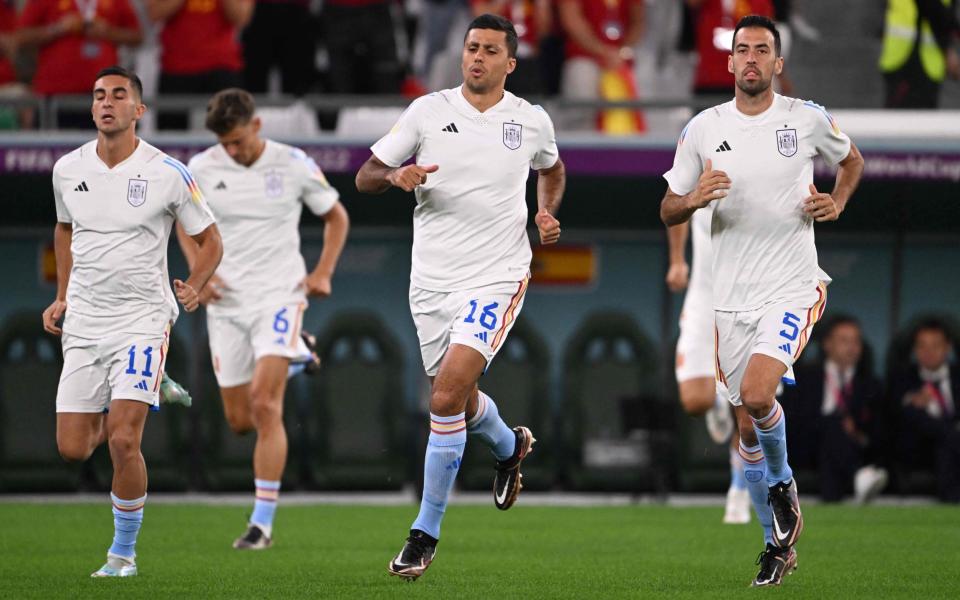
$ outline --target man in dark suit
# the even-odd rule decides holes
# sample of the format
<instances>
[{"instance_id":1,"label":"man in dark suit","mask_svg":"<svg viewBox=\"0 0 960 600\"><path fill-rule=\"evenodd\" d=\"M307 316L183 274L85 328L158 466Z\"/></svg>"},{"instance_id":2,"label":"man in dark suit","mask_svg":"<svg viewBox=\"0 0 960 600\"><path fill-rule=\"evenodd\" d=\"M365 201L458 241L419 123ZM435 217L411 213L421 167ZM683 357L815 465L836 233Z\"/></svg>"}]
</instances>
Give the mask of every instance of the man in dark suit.
<instances>
[{"instance_id":1,"label":"man in dark suit","mask_svg":"<svg viewBox=\"0 0 960 600\"><path fill-rule=\"evenodd\" d=\"M851 317L837 316L822 328L821 358L816 364L797 369L796 386L785 390L782 404L791 421L791 428L788 432L788 445L791 449L791 460L819 469L822 500L839 501L852 487L859 502L867 502L886 485L887 471L873 463L878 461L876 444L881 434L879 411L882 401L882 386L873 373L869 358L865 356L859 323Z\"/></svg>"},{"instance_id":2,"label":"man in dark suit","mask_svg":"<svg viewBox=\"0 0 960 600\"><path fill-rule=\"evenodd\" d=\"M953 350L950 336L945 325L932 319L923 322L916 328L913 339L913 363L910 368L890 379L891 402L900 409L901 420L900 443L901 457L906 468L933 467L937 478L938 496L945 502L960 502L960 414L957 409L960 401L960 374L950 360Z\"/></svg>"}]
</instances>

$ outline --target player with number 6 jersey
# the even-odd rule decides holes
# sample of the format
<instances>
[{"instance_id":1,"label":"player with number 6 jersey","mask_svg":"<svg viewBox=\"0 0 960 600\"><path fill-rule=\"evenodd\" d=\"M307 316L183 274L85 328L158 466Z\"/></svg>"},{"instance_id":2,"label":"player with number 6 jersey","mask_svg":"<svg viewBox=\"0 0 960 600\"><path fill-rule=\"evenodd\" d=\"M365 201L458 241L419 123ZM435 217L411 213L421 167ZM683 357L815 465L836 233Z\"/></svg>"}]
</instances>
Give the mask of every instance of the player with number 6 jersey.
<instances>
[{"instance_id":1,"label":"player with number 6 jersey","mask_svg":"<svg viewBox=\"0 0 960 600\"><path fill-rule=\"evenodd\" d=\"M736 407L741 454L748 489L766 539L753 586L777 585L796 567L797 555L794 547L804 526L796 486L787 458L786 418L775 396L779 383L792 383L792 367L809 340L815 323L823 315L829 278L818 266L813 223L838 219L858 184L864 163L856 147L820 105L774 94L770 83L783 67L778 30L768 18L750 15L736 25L728 67L736 82L734 100L699 113L686 127L680 137L673 168L664 175L669 187L661 205L661 215L667 226L685 222L696 211L712 205L711 242L713 253L713 307L715 311L716 378L728 388L730 401ZM817 155L838 169L832 193L820 193L813 184L813 160Z\"/></svg>"},{"instance_id":2,"label":"player with number 6 jersey","mask_svg":"<svg viewBox=\"0 0 960 600\"><path fill-rule=\"evenodd\" d=\"M517 33L508 19L488 14L476 18L468 27L462 53L463 86L420 97L410 105L394 128L372 147L372 155L355 178L360 192L380 193L392 187L415 193L414 234L409 302L420 343L423 364L432 384L430 404L431 430L426 453L422 504L405 545L388 566L389 573L411 580L421 576L433 559L449 494L458 471L468 434L490 447L496 461L493 490L496 507L504 511L512 506L521 490L520 466L535 440L528 427L508 427L500 417L495 401L478 389L477 382L504 343L523 306L529 278L531 251L527 231L526 183L530 169L538 170L538 211L535 219L542 244L557 242L561 230L555 216L560 203L565 180L563 164L559 159L552 122L543 110L504 90L505 79L516 67ZM416 163L402 166L414 154Z\"/></svg>"},{"instance_id":3,"label":"player with number 6 jersey","mask_svg":"<svg viewBox=\"0 0 960 600\"><path fill-rule=\"evenodd\" d=\"M222 254L221 238L201 193L187 167L136 136L135 125L145 111L140 81L135 74L115 66L100 71L94 84L92 112L98 138L59 159L52 170L57 222L54 235L57 270L57 298L42 314L45 330L62 337L64 363L57 394L57 445L62 456L69 461L85 461L97 446L107 440L114 471L111 493L115 532L105 563L93 577L131 576L137 574L135 543L143 517L147 482L146 467L139 449L148 410L158 405L170 330L178 315L177 299L188 312L197 309L200 290L216 268ZM177 298L170 288L167 264L167 240L177 219L198 249L190 279L173 281ZM62 330L57 322L64 315Z\"/></svg>"},{"instance_id":4,"label":"player with number 6 jersey","mask_svg":"<svg viewBox=\"0 0 960 600\"><path fill-rule=\"evenodd\" d=\"M224 258L200 297L207 310L207 326L214 371L219 385L227 420L234 433L243 434L256 429L257 438L253 459L255 496L254 509L245 533L234 542L234 549L265 549L272 544L274 519L287 452L287 440L282 417L286 378L317 361L312 348L312 337L301 330L308 295L321 298L331 295L333 275L348 234L349 219L336 190L329 184L317 164L300 149L262 138L252 94L232 87L215 94L208 106L206 124L220 142L195 156L189 164L214 213L223 234ZM304 204L325 221L323 250L316 266L308 275L300 249L299 222ZM196 249L189 237L178 231L182 249L191 265Z\"/></svg>"}]
</instances>

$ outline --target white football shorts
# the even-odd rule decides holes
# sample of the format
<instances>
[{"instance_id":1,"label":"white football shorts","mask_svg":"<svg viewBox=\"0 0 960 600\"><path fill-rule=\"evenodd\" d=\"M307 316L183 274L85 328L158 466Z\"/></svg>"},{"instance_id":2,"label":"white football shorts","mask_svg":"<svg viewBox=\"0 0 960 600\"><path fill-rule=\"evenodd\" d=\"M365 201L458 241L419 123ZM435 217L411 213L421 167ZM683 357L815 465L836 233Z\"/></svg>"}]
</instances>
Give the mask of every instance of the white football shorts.
<instances>
[{"instance_id":1,"label":"white football shorts","mask_svg":"<svg viewBox=\"0 0 960 600\"><path fill-rule=\"evenodd\" d=\"M715 328L714 313L710 292L704 293L692 288L687 293L679 321L680 333L676 347L675 374L678 383L694 379L715 377Z\"/></svg>"},{"instance_id":2,"label":"white football shorts","mask_svg":"<svg viewBox=\"0 0 960 600\"><path fill-rule=\"evenodd\" d=\"M780 361L788 368L782 382L789 384L794 383L793 364L799 357L809 340L815 324L822 316L827 298L826 283L820 282L816 288L815 301L790 301L774 303L756 310L740 312L716 311L716 378L728 389L730 402L736 406L741 405L740 386L750 357L754 354L762 354Z\"/></svg>"},{"instance_id":3,"label":"white football shorts","mask_svg":"<svg viewBox=\"0 0 960 600\"><path fill-rule=\"evenodd\" d=\"M521 311L530 276L518 282L499 283L468 290L449 292L428 291L411 285L409 294L411 311L419 339L423 363L427 375L435 377L448 347L452 344L461 344L475 349L483 355L488 366L502 346Z\"/></svg>"}]
</instances>

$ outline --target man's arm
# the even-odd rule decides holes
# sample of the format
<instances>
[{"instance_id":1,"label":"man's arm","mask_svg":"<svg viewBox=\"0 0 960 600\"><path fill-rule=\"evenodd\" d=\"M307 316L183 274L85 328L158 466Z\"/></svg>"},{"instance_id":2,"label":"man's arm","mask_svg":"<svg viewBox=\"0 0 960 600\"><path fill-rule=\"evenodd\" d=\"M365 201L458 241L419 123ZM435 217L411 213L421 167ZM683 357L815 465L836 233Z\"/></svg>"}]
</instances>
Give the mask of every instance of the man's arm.
<instances>
[{"instance_id":1,"label":"man's arm","mask_svg":"<svg viewBox=\"0 0 960 600\"><path fill-rule=\"evenodd\" d=\"M584 15L579 3L574 0L561 0L559 4L559 15L562 27L566 32L578 45L604 63L607 68L616 69L623 65L623 59L618 48L607 45L595 35Z\"/></svg>"},{"instance_id":2,"label":"man's arm","mask_svg":"<svg viewBox=\"0 0 960 600\"><path fill-rule=\"evenodd\" d=\"M44 329L48 332L57 335L61 334L62 330L56 323L64 314L67 308L66 296L72 264L71 244L72 240L72 224L59 222L55 225L54 236L54 248L56 261L57 279L57 290L55 300L43 313L42 317Z\"/></svg>"},{"instance_id":3,"label":"man's arm","mask_svg":"<svg viewBox=\"0 0 960 600\"><path fill-rule=\"evenodd\" d=\"M839 164L834 187L832 193L819 193L812 183L809 187L811 194L804 202L804 212L818 222L837 220L857 187L861 178L864 166L864 160L858 148L851 141L850 152Z\"/></svg>"},{"instance_id":4,"label":"man's arm","mask_svg":"<svg viewBox=\"0 0 960 600\"><path fill-rule=\"evenodd\" d=\"M689 280L689 266L686 260L685 250L690 228L689 222L685 222L668 227L667 232L669 256L669 265L666 280L669 289L673 292L679 292L687 287Z\"/></svg>"},{"instance_id":5,"label":"man's arm","mask_svg":"<svg viewBox=\"0 0 960 600\"><path fill-rule=\"evenodd\" d=\"M223 13L229 23L238 29L242 29L249 23L252 18L254 10L254 0L224 0L222 5L223 7Z\"/></svg>"},{"instance_id":6,"label":"man's arm","mask_svg":"<svg viewBox=\"0 0 960 600\"><path fill-rule=\"evenodd\" d=\"M75 13L65 14L59 21L47 25L27 26L21 27L12 34L17 45L21 47L42 47L63 36L83 32L83 22L81 17Z\"/></svg>"},{"instance_id":7,"label":"man's arm","mask_svg":"<svg viewBox=\"0 0 960 600\"><path fill-rule=\"evenodd\" d=\"M188 236L192 242L196 244L195 253L190 266L190 275L186 282L177 279L173 281L177 297L189 313L199 307L199 290L203 289L221 261L223 249L221 236L216 225L212 224L196 235ZM184 244L180 247L189 246L189 244ZM188 257L188 265L191 261Z\"/></svg>"},{"instance_id":8,"label":"man's arm","mask_svg":"<svg viewBox=\"0 0 960 600\"><path fill-rule=\"evenodd\" d=\"M85 29L85 35L92 39L99 39L119 45L136 46L140 45L143 40L143 34L139 27L132 27L128 28L124 27L114 26L104 20L97 18Z\"/></svg>"},{"instance_id":9,"label":"man's arm","mask_svg":"<svg viewBox=\"0 0 960 600\"><path fill-rule=\"evenodd\" d=\"M705 169L699 178L697 185L690 193L682 196L675 193L668 187L665 195L661 203L660 215L663 222L669 226L687 222L695 211L706 206L712 201L726 197L731 181L725 172L712 169L712 159L707 159Z\"/></svg>"},{"instance_id":10,"label":"man's arm","mask_svg":"<svg viewBox=\"0 0 960 600\"><path fill-rule=\"evenodd\" d=\"M347 211L340 202L336 202L333 207L322 216L325 223L323 249L315 269L305 279L305 286L307 295L325 297L330 296L332 289L332 278L346 242L349 229L349 217Z\"/></svg>"},{"instance_id":11,"label":"man's arm","mask_svg":"<svg viewBox=\"0 0 960 600\"><path fill-rule=\"evenodd\" d=\"M153 21L158 22L162 22L167 20L177 13L185 4L186 0L147 0L147 10L149 18Z\"/></svg>"},{"instance_id":12,"label":"man's arm","mask_svg":"<svg viewBox=\"0 0 960 600\"><path fill-rule=\"evenodd\" d=\"M390 167L378 159L374 154L359 169L355 179L356 187L361 193L376 194L382 193L394 186L409 192L413 191L417 186L426 182L428 174L438 171L438 165L421 166L417 165L409 165L396 168Z\"/></svg>"},{"instance_id":13,"label":"man's arm","mask_svg":"<svg viewBox=\"0 0 960 600\"><path fill-rule=\"evenodd\" d=\"M535 219L540 235L541 244L551 244L557 242L561 232L559 222L555 217L561 202L566 180L565 167L562 160L558 158L555 164L549 168L538 170L537 194L538 204L538 212Z\"/></svg>"}]
</instances>

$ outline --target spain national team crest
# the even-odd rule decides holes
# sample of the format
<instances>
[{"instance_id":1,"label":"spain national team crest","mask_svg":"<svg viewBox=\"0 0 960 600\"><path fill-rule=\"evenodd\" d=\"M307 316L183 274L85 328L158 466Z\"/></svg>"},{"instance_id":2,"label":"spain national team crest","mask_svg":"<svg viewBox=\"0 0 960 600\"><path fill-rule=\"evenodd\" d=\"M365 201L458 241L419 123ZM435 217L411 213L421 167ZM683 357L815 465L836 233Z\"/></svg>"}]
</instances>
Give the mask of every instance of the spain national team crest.
<instances>
[{"instance_id":1,"label":"spain national team crest","mask_svg":"<svg viewBox=\"0 0 960 600\"><path fill-rule=\"evenodd\" d=\"M522 140L522 125L515 123L503 123L503 144L508 148L512 150L516 150L521 146Z\"/></svg>"},{"instance_id":2,"label":"spain national team crest","mask_svg":"<svg viewBox=\"0 0 960 600\"><path fill-rule=\"evenodd\" d=\"M265 176L265 192L267 197L273 198L280 197L283 193L283 179L281 174L275 171L268 171Z\"/></svg>"},{"instance_id":3,"label":"spain national team crest","mask_svg":"<svg viewBox=\"0 0 960 600\"><path fill-rule=\"evenodd\" d=\"M786 157L791 157L796 154L798 148L797 133L795 129L786 129L782 130L777 130L777 143L780 154Z\"/></svg>"},{"instance_id":4,"label":"spain national team crest","mask_svg":"<svg viewBox=\"0 0 960 600\"><path fill-rule=\"evenodd\" d=\"M146 199L147 185L147 180L137 179L130 179L128 182L128 194L127 199L129 204L134 207L138 207L144 204Z\"/></svg>"}]
</instances>

